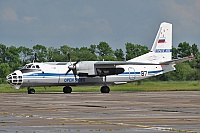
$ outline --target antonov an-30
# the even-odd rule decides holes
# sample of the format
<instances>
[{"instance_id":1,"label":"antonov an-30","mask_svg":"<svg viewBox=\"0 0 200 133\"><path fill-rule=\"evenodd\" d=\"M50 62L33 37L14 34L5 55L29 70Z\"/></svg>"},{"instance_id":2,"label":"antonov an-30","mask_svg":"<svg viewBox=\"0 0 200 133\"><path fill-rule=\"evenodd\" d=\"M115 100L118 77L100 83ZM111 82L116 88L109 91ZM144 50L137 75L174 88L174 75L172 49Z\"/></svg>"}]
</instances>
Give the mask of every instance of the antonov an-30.
<instances>
[{"instance_id":1,"label":"antonov an-30","mask_svg":"<svg viewBox=\"0 0 200 133\"><path fill-rule=\"evenodd\" d=\"M10 74L6 77L9 84L13 85L15 89L19 89L21 87L28 87L28 94L32 94L36 91L30 87L42 86L65 86L62 91L65 93L71 93L73 89L69 86L84 85L103 85L99 90L103 93L110 93L110 88L106 85L115 84L123 84L140 80L175 70L175 64L194 58L192 57L187 57L179 59L172 60L172 24L164 22L161 24L154 42L150 52L146 54L140 56L127 61L88 61L66 62L56 62L32 63L26 64L21 70L17 70Z\"/></svg>"}]
</instances>

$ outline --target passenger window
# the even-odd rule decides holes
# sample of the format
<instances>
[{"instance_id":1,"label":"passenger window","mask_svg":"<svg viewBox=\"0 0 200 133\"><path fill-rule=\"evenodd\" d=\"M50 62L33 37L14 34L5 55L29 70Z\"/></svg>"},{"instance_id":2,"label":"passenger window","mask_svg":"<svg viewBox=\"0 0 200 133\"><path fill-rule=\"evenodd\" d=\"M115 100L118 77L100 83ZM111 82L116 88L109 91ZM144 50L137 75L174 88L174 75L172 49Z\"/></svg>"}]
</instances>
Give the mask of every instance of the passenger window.
<instances>
[{"instance_id":1,"label":"passenger window","mask_svg":"<svg viewBox=\"0 0 200 133\"><path fill-rule=\"evenodd\" d=\"M39 65L36 65L36 68L40 68Z\"/></svg>"},{"instance_id":2,"label":"passenger window","mask_svg":"<svg viewBox=\"0 0 200 133\"><path fill-rule=\"evenodd\" d=\"M35 68L35 66L32 66L32 68Z\"/></svg>"}]
</instances>

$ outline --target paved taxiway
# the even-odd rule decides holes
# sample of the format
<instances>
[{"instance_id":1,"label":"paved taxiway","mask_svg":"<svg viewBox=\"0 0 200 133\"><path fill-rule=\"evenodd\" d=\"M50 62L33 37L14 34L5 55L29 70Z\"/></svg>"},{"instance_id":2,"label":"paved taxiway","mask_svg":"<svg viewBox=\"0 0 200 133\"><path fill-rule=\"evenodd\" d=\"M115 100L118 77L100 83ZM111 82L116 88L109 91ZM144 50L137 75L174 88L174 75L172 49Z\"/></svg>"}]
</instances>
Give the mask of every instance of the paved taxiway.
<instances>
[{"instance_id":1,"label":"paved taxiway","mask_svg":"<svg viewBox=\"0 0 200 133\"><path fill-rule=\"evenodd\" d=\"M74 93L70 94L54 93L36 94L30 95L24 93L16 94L0 94L0 132L13 132L20 133L20 132L27 133L55 132L86 133L95 132L110 133L114 132L118 133L147 132L152 133L159 132L187 132L200 133L200 91L174 91L172 92L112 92L108 94L94 93Z\"/></svg>"}]
</instances>

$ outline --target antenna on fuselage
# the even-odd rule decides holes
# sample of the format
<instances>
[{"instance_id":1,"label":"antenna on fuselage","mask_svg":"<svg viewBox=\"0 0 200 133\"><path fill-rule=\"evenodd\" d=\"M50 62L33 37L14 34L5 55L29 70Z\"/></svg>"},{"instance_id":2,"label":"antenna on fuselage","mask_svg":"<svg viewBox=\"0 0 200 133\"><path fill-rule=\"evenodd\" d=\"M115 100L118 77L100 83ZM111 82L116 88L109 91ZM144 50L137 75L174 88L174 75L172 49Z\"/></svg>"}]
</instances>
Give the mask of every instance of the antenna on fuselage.
<instances>
[{"instance_id":1,"label":"antenna on fuselage","mask_svg":"<svg viewBox=\"0 0 200 133\"><path fill-rule=\"evenodd\" d=\"M71 60L70 53L67 54L68 58L68 59L71 65Z\"/></svg>"},{"instance_id":2,"label":"antenna on fuselage","mask_svg":"<svg viewBox=\"0 0 200 133\"><path fill-rule=\"evenodd\" d=\"M36 62L37 62L37 53L35 53L34 56L33 63Z\"/></svg>"}]
</instances>

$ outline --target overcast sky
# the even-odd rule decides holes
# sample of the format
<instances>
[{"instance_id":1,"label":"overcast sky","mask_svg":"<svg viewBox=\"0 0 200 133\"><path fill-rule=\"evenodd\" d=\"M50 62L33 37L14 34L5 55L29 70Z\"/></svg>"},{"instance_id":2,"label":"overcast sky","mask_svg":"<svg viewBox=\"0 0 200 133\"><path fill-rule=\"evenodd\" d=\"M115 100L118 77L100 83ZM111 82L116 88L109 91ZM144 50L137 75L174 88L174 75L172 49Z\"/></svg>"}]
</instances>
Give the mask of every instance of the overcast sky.
<instances>
[{"instance_id":1,"label":"overcast sky","mask_svg":"<svg viewBox=\"0 0 200 133\"><path fill-rule=\"evenodd\" d=\"M37 44L43 45L47 47L54 47L58 48L63 45L67 45L71 47L80 47L85 46L89 47L92 43L97 45L102 41L107 42L113 49L120 48L125 49L125 43L129 42L136 44L145 45L150 48L155 38L158 29L161 22L169 22L173 24L173 46L177 47L178 43L186 41L191 44L196 43L200 49L200 0L0 0L0 42L8 46L12 45L17 47L22 46L31 47Z\"/></svg>"}]
</instances>

